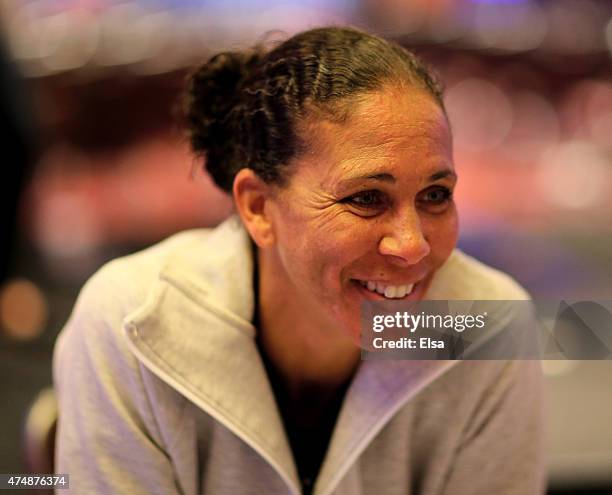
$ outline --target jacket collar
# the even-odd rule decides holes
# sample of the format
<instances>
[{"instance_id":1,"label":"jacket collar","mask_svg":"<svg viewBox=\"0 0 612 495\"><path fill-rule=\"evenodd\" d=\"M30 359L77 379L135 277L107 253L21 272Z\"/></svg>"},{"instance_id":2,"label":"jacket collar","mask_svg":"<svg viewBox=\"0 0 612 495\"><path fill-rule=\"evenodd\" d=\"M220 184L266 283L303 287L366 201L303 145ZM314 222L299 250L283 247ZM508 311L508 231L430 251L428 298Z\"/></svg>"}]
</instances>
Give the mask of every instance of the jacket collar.
<instances>
[{"instance_id":1,"label":"jacket collar","mask_svg":"<svg viewBox=\"0 0 612 495\"><path fill-rule=\"evenodd\" d=\"M124 324L132 351L147 368L233 432L260 454L277 471L294 493L300 493L297 471L272 390L255 341L255 329L251 323L254 309L253 280L253 258L250 238L237 217L232 217L212 231L199 231L187 245L172 254L147 302L126 318ZM330 493L370 441L402 405L453 364L449 361L363 361L346 395L330 445L319 475L315 493Z\"/></svg>"}]
</instances>

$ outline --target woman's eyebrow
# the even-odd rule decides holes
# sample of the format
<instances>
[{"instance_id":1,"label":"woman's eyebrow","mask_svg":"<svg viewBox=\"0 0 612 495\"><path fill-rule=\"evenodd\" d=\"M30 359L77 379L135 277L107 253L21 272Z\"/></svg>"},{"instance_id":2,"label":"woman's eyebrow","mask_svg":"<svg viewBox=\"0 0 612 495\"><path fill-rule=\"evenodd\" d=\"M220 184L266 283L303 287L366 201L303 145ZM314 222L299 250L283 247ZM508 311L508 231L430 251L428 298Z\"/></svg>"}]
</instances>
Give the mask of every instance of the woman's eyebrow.
<instances>
[{"instance_id":1,"label":"woman's eyebrow","mask_svg":"<svg viewBox=\"0 0 612 495\"><path fill-rule=\"evenodd\" d=\"M350 177L345 179L340 182L341 185L349 185L352 183L367 180L376 180L391 183L396 183L396 178L392 174L386 173L379 173L377 174L369 174ZM436 181L448 177L457 180L457 174L450 169L445 168L432 174L428 177L428 181Z\"/></svg>"},{"instance_id":2,"label":"woman's eyebrow","mask_svg":"<svg viewBox=\"0 0 612 495\"><path fill-rule=\"evenodd\" d=\"M457 174L453 171L449 169L445 169L434 173L429 178L430 181L436 181L444 178L449 177L456 180L457 178Z\"/></svg>"},{"instance_id":3,"label":"woman's eyebrow","mask_svg":"<svg viewBox=\"0 0 612 495\"><path fill-rule=\"evenodd\" d=\"M360 179L379 180L385 182L389 182L393 183L396 182L396 178L392 175L388 173L381 173L377 174L367 175L363 177L359 177Z\"/></svg>"},{"instance_id":4,"label":"woman's eyebrow","mask_svg":"<svg viewBox=\"0 0 612 495\"><path fill-rule=\"evenodd\" d=\"M384 182L395 183L396 179L392 174L386 173L379 173L377 174L372 174L358 175L341 180L339 184L343 186L345 185L349 185L353 183L358 182L365 180L376 180Z\"/></svg>"}]
</instances>

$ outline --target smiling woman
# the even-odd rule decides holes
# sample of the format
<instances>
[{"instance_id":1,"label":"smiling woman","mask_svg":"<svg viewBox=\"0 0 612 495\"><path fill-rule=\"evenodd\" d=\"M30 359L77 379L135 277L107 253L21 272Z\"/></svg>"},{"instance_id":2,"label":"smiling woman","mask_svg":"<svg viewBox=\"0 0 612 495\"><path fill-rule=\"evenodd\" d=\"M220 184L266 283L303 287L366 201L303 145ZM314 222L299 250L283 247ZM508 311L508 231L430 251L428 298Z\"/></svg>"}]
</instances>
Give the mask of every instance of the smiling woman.
<instances>
[{"instance_id":1,"label":"smiling woman","mask_svg":"<svg viewBox=\"0 0 612 495\"><path fill-rule=\"evenodd\" d=\"M241 169L233 182L237 207L251 236L257 242L263 327L276 327L271 320L278 318L278 309L266 305L280 293L284 294L286 319L278 328L286 328L290 321L296 329L291 335L309 342L319 336L321 342L336 338L345 343L345 333L358 343L360 326L360 305L365 298L379 298L376 288L386 298L421 299L435 272L451 254L457 239L457 216L451 193L455 183L448 123L440 106L427 92L398 83L389 83L378 91L363 97L341 124L322 120L311 122L302 133L308 151L289 163L290 179L282 188L269 187L249 169ZM309 314L309 319L297 318L301 313Z\"/></svg>"},{"instance_id":2,"label":"smiling woman","mask_svg":"<svg viewBox=\"0 0 612 495\"><path fill-rule=\"evenodd\" d=\"M453 163L451 134L439 87L424 65L408 50L352 28L323 28L300 33L268 51L217 54L192 75L186 105L192 146L218 185L233 196L237 214L215 229L183 232L143 252L110 263L89 280L57 345L54 371L59 397L58 472L68 472L78 493L291 494L537 494L543 489L539 363L535 362L360 361L360 308L364 301L442 299L524 299L529 297L511 278L455 250L459 227L452 193L458 178Z\"/></svg>"}]
</instances>

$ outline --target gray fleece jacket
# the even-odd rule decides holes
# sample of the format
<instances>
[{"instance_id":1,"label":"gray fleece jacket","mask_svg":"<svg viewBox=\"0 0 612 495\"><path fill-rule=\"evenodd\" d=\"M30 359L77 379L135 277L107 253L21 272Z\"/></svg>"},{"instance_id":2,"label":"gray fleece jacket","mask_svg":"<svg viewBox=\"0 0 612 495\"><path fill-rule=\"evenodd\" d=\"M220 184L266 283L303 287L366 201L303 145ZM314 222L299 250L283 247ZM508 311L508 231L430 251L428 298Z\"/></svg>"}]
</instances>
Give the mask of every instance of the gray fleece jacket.
<instances>
[{"instance_id":1,"label":"gray fleece jacket","mask_svg":"<svg viewBox=\"0 0 612 495\"><path fill-rule=\"evenodd\" d=\"M253 266L249 237L235 216L214 229L186 231L144 251L106 264L83 288L72 315L58 339L54 359L54 376L60 411L56 449L56 472L70 474L70 494L292 495L301 493L297 470L268 378L254 339L252 274ZM314 495L503 495L530 495L544 492L540 366L538 361L362 361L347 392L326 455L314 487ZM527 294L511 279L456 250L432 281L427 297L433 299L525 299Z\"/></svg>"}]
</instances>

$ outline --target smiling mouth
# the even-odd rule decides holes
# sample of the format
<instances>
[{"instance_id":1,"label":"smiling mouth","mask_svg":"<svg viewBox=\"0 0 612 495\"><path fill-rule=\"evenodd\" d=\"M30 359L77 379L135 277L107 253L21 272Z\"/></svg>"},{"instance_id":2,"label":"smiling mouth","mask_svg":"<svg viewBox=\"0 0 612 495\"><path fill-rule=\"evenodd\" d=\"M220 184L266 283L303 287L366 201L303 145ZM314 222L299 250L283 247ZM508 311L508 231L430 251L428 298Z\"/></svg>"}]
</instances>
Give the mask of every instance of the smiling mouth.
<instances>
[{"instance_id":1,"label":"smiling mouth","mask_svg":"<svg viewBox=\"0 0 612 495\"><path fill-rule=\"evenodd\" d=\"M416 285L416 284L391 285L379 282L356 280L354 281L372 293L376 293L387 299L401 299L412 293Z\"/></svg>"}]
</instances>

